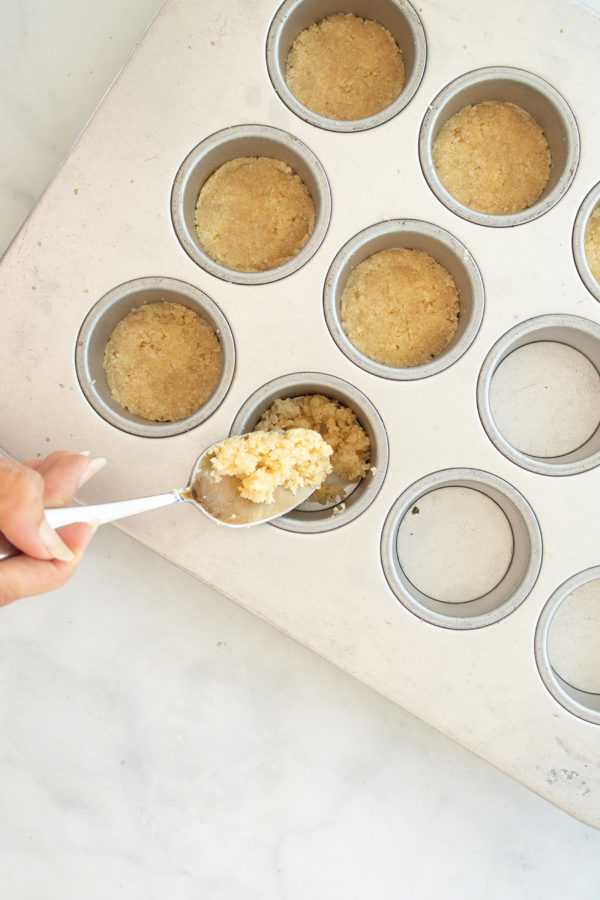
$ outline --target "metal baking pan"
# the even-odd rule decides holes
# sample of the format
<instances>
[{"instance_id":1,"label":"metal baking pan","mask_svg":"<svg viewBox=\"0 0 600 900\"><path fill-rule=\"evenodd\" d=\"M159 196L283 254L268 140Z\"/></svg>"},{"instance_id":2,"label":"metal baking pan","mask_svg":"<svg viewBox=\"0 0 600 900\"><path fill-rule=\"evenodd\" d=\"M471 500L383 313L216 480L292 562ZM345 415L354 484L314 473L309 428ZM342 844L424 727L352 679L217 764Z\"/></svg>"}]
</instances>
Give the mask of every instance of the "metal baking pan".
<instances>
[{"instance_id":1,"label":"metal baking pan","mask_svg":"<svg viewBox=\"0 0 600 900\"><path fill-rule=\"evenodd\" d=\"M600 369L600 298L582 253L585 223L599 199L600 118L594 78L570 60L596 60L600 18L564 0L444 2L414 7L403 0L349 0L342 9L378 19L395 33L408 65L406 93L384 114L345 125L310 115L287 94L282 68L294 34L312 20L339 10L338 4L291 0L279 7L271 0L168 0L0 263L3 346L3 447L18 459L66 446L87 446L110 461L105 475L84 488L87 503L153 493L184 483L199 450L230 433L252 427L273 397L318 391L353 406L371 438L373 472L349 493L342 510L305 508L277 523L239 533L212 526L186 508L162 510L120 523L123 530L483 757L572 815L600 828L600 697L562 680L547 655L552 616L570 591L599 577L598 514L600 439L597 423L575 448L542 458L516 450L496 427L491 393L495 375L508 358L538 342L580 353L595 373ZM173 428L132 421L113 406L102 382L102 336L118 313L148 298L160 292L204 311L223 342L226 367L213 402L202 414ZM363 257L394 242L441 254L462 290L460 330L444 356L418 371L399 373L371 365L345 341L339 322L339 295L348 271ZM317 208L317 229L301 257L262 278L237 278L204 259L190 226L195 192L209 168L239 151L276 152L302 172ZM431 166L431 143L448 112L484 97L517 101L543 121L554 163L547 191L527 215L506 222L473 215L446 195ZM449 602L411 583L401 553L406 516L418 516L437 489L476 492L504 521L507 558L498 582L467 603ZM472 530L473 545L459 528L430 558L454 577L454 550L475 567L495 551L496 537L483 526Z\"/></svg>"}]
</instances>

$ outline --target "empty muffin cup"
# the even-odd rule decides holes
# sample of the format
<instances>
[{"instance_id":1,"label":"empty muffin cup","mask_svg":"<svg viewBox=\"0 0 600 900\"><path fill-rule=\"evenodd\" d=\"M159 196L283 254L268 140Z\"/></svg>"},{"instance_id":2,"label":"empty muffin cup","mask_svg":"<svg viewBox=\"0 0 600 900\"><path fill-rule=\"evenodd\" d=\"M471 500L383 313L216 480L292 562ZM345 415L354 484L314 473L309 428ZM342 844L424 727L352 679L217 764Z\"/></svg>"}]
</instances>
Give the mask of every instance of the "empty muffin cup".
<instances>
[{"instance_id":1,"label":"empty muffin cup","mask_svg":"<svg viewBox=\"0 0 600 900\"><path fill-rule=\"evenodd\" d=\"M290 275L307 262L320 246L328 228L331 211L331 195L327 177L318 159L306 145L286 132L265 125L239 125L219 131L198 144L186 157L176 175L171 195L171 211L174 228L182 247L196 263L212 275L227 281L242 284L262 284L275 281ZM310 236L298 253L281 265L260 271L245 271L229 268L214 260L202 246L196 227L196 206L201 189L213 173L228 161L249 157L264 157L283 162L300 178L308 191L313 202L315 217L314 227Z\"/></svg>"},{"instance_id":2,"label":"empty muffin cup","mask_svg":"<svg viewBox=\"0 0 600 900\"><path fill-rule=\"evenodd\" d=\"M387 121L396 115L408 104L415 94L423 76L427 53L424 29L417 13L407 0L352 0L341 7L335 0L287 0L280 7L272 20L267 39L266 52L267 68L275 90L285 105L298 116L313 125L327 130L339 132L355 132L370 129ZM311 111L296 98L288 86L286 79L286 64L291 47L299 34L312 25L341 12L377 22L390 32L402 54L405 77L404 86L398 95L389 105L375 113L356 119L336 119Z\"/></svg>"},{"instance_id":3,"label":"empty muffin cup","mask_svg":"<svg viewBox=\"0 0 600 900\"><path fill-rule=\"evenodd\" d=\"M452 235L438 226L426 222L409 219L398 219L372 225L349 240L336 255L326 277L323 294L324 314L330 332L339 349L357 366L375 375L394 380L414 380L437 374L455 363L467 350L477 335L484 313L484 286L478 267L466 247ZM344 288L351 274L359 264L376 253L394 248L403 248L425 252L447 270L454 280L459 296L458 326L455 333L439 355L423 364L405 367L386 365L368 357L353 344L343 327L341 309Z\"/></svg>"},{"instance_id":4,"label":"empty muffin cup","mask_svg":"<svg viewBox=\"0 0 600 900\"><path fill-rule=\"evenodd\" d=\"M535 633L535 658L540 675L547 689L557 702L574 715L590 723L600 724L600 567L596 566L578 573L567 580L553 593L542 610Z\"/></svg>"},{"instance_id":5,"label":"empty muffin cup","mask_svg":"<svg viewBox=\"0 0 600 900\"><path fill-rule=\"evenodd\" d=\"M298 398L317 394L337 402L351 410L370 441L367 474L355 483L340 485L341 496L322 505L310 499L288 514L272 521L273 526L292 532L308 534L329 531L345 525L361 514L372 502L380 490L387 470L389 453L387 436L382 419L370 400L354 386L335 376L311 372L301 372L280 377L265 384L249 397L237 414L231 426L230 434L241 434L254 430L262 416L277 399ZM338 484L334 474L327 479Z\"/></svg>"},{"instance_id":6,"label":"empty muffin cup","mask_svg":"<svg viewBox=\"0 0 600 900\"><path fill-rule=\"evenodd\" d=\"M385 576L394 595L410 612L433 625L459 630L479 628L499 621L511 613L525 600L537 580L542 558L542 539L536 516L527 501L512 485L492 474L480 470L456 468L436 472L419 480L406 489L392 506L385 521L381 538L381 559Z\"/></svg>"},{"instance_id":7,"label":"empty muffin cup","mask_svg":"<svg viewBox=\"0 0 600 900\"><path fill-rule=\"evenodd\" d=\"M576 316L555 314L527 320L507 332L490 350L480 371L477 387L477 401L480 418L487 435L501 453L516 464L535 473L554 476L572 475L589 470L600 462L600 325Z\"/></svg>"},{"instance_id":8,"label":"empty muffin cup","mask_svg":"<svg viewBox=\"0 0 600 900\"><path fill-rule=\"evenodd\" d=\"M572 239L572 245L574 260L579 274L584 284L596 300L600 301L600 182L586 196L579 209L574 224Z\"/></svg>"},{"instance_id":9,"label":"empty muffin cup","mask_svg":"<svg viewBox=\"0 0 600 900\"><path fill-rule=\"evenodd\" d=\"M568 104L556 89L539 77L526 71L509 67L490 67L469 72L452 81L437 95L429 106L422 122L419 137L419 153L422 170L432 191L449 210L473 223L495 227L510 227L534 220L552 208L569 188L578 165L580 146L579 134L575 118ZM550 150L551 162L548 180L538 200L522 211L500 215L481 212L470 208L457 200L446 188L440 179L433 160L434 144L442 128L451 117L466 107L490 101L495 101L513 104L528 113L542 129Z\"/></svg>"},{"instance_id":10,"label":"empty muffin cup","mask_svg":"<svg viewBox=\"0 0 600 900\"><path fill-rule=\"evenodd\" d=\"M130 434L145 437L169 437L186 432L202 423L214 413L226 396L233 377L235 362L235 348L232 332L225 317L217 305L202 291L182 281L161 277L146 277L127 282L112 289L95 304L84 319L77 338L75 356L77 376L84 395L96 412L110 424ZM119 322L132 311L148 304L164 301L182 305L197 313L213 330L222 348L222 368L218 382L212 394L202 406L190 415L177 421L153 422L131 412L119 403L111 394L104 367L105 352L108 340Z\"/></svg>"}]
</instances>

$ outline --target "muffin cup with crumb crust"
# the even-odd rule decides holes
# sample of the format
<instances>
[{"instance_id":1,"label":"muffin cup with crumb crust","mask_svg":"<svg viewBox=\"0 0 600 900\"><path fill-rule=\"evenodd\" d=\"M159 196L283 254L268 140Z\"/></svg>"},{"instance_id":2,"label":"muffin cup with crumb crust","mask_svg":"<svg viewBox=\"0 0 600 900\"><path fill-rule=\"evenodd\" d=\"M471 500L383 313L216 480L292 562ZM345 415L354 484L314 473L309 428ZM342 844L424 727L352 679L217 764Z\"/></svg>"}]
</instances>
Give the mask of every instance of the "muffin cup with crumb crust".
<instances>
[{"instance_id":1,"label":"muffin cup with crumb crust","mask_svg":"<svg viewBox=\"0 0 600 900\"><path fill-rule=\"evenodd\" d=\"M216 303L196 287L175 279L160 277L145 277L121 284L104 295L91 309L82 324L76 342L75 361L78 380L85 397L97 413L110 424L130 434L145 437L169 437L189 431L208 419L222 403L230 387L235 367L235 346L232 332L227 320ZM114 399L109 388L104 367L105 349L114 328L127 314L145 304L166 301L183 305L196 312L214 331L221 345L223 361L220 377L212 394L201 407L186 417L174 422L152 422L129 411Z\"/></svg>"},{"instance_id":2,"label":"muffin cup with crumb crust","mask_svg":"<svg viewBox=\"0 0 600 900\"><path fill-rule=\"evenodd\" d=\"M584 284L596 300L600 301L600 281L592 270L586 249L586 240L591 217L600 215L600 183L598 183L588 193L581 204L574 222L572 241L573 257L579 274Z\"/></svg>"},{"instance_id":3,"label":"muffin cup with crumb crust","mask_svg":"<svg viewBox=\"0 0 600 900\"><path fill-rule=\"evenodd\" d=\"M285 0L274 16L268 34L266 49L267 66L274 89L284 104L295 114L309 123L326 130L346 133L367 130L385 123L404 109L415 95L424 74L427 52L425 33L419 16L408 0L351 0L341 6L334 0ZM358 119L334 119L310 110L294 96L286 80L286 66L291 47L301 33L312 25L339 13L352 14L363 19L377 22L391 33L402 55L404 70L404 84L401 91L391 103L379 111Z\"/></svg>"},{"instance_id":4,"label":"muffin cup with crumb crust","mask_svg":"<svg viewBox=\"0 0 600 900\"><path fill-rule=\"evenodd\" d=\"M358 233L343 246L334 259L326 276L323 294L324 315L330 332L339 349L355 364L366 371L383 378L400 381L421 379L437 374L452 365L466 352L478 333L484 310L484 286L478 267L467 248L452 235L438 226L418 220L398 219L375 224ZM452 338L437 357L422 364L407 367L387 365L372 359L363 353L351 342L342 324L342 295L349 276L360 263L378 252L395 248L404 248L418 250L428 254L450 273L458 290L459 300L458 326Z\"/></svg>"},{"instance_id":5,"label":"muffin cup with crumb crust","mask_svg":"<svg viewBox=\"0 0 600 900\"><path fill-rule=\"evenodd\" d=\"M344 486L344 495L341 502L337 500L326 504L318 504L310 499L296 509L271 522L273 526L288 531L307 534L329 531L345 525L360 515L373 501L381 488L387 471L389 454L387 434L381 417L369 399L354 386L335 376L312 372L301 372L280 377L267 383L253 393L239 410L231 426L230 434L242 434L253 430L263 415L277 399L303 397L309 395L322 395L347 407L352 411L369 438L370 446L367 474L356 483Z\"/></svg>"},{"instance_id":6,"label":"muffin cup with crumb crust","mask_svg":"<svg viewBox=\"0 0 600 900\"><path fill-rule=\"evenodd\" d=\"M218 132L205 139L190 152L181 165L175 177L171 197L171 213L174 228L181 245L194 262L214 276L233 283L253 285L274 282L291 274L307 263L320 246L328 229L331 212L331 192L325 171L314 153L301 141L284 131L266 125L238 125ZM286 262L273 268L260 271L241 271L229 268L211 258L202 245L196 227L196 206L201 189L213 173L227 162L248 157L275 159L287 164L305 185L313 202L315 218L314 227L310 236L300 251Z\"/></svg>"},{"instance_id":7,"label":"muffin cup with crumb crust","mask_svg":"<svg viewBox=\"0 0 600 900\"><path fill-rule=\"evenodd\" d=\"M494 227L511 227L529 222L541 216L553 207L567 191L574 177L579 162L580 142L576 120L567 102L555 88L538 76L517 68L496 66L472 71L457 78L440 91L428 107L421 125L419 137L419 153L422 170L431 190L449 210L466 220L478 224ZM548 181L537 202L520 212L502 215L494 215L470 209L450 194L439 179L433 159L433 147L442 127L453 115L466 107L488 101L499 101L513 104L528 113L540 126L548 143L551 161Z\"/></svg>"}]
</instances>

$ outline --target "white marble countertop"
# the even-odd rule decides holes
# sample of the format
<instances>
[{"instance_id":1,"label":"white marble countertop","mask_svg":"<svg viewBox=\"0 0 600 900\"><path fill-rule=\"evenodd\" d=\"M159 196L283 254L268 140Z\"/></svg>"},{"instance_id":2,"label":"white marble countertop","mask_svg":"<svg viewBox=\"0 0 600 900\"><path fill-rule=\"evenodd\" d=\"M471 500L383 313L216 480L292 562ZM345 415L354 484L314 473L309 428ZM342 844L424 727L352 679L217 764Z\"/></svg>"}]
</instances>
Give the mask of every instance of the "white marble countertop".
<instances>
[{"instance_id":1,"label":"white marble countertop","mask_svg":"<svg viewBox=\"0 0 600 900\"><path fill-rule=\"evenodd\" d=\"M595 898L600 895L600 834L570 817L114 529L106 527L98 533L72 583L57 593L20 602L0 611L0 869L2 900L85 898L216 898L220 900L364 900L455 898ZM0 5L0 210L0 250L8 244L158 5L156 0L78 0L4 0ZM110 463L101 476L110 489Z\"/></svg>"}]
</instances>

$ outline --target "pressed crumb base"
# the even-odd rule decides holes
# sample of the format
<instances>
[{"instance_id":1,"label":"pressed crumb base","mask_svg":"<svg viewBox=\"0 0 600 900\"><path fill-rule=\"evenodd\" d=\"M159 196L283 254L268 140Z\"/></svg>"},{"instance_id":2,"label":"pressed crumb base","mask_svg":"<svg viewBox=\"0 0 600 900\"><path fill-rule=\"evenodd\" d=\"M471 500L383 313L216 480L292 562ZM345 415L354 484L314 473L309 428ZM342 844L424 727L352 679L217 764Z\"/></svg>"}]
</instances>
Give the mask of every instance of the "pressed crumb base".
<instances>
[{"instance_id":1,"label":"pressed crumb base","mask_svg":"<svg viewBox=\"0 0 600 900\"><path fill-rule=\"evenodd\" d=\"M316 431L298 427L284 433L259 431L243 436L234 436L218 444L210 458L212 478L217 482L224 476L231 476L238 480L240 496L255 503L273 503L275 488L282 487L294 493L303 486L319 488L332 469L330 458L333 450Z\"/></svg>"},{"instance_id":2,"label":"pressed crumb base","mask_svg":"<svg viewBox=\"0 0 600 900\"><path fill-rule=\"evenodd\" d=\"M589 267L595 279L600 283L600 205L592 213L589 219L585 235L585 252Z\"/></svg>"},{"instance_id":3,"label":"pressed crumb base","mask_svg":"<svg viewBox=\"0 0 600 900\"><path fill-rule=\"evenodd\" d=\"M135 415L154 422L178 421L197 411L210 397L218 384L223 364L222 348L213 328L194 311L181 304L165 301L146 304L133 310L118 323L111 335L105 349L104 367L109 389L115 400Z\"/></svg>"},{"instance_id":4,"label":"pressed crumb base","mask_svg":"<svg viewBox=\"0 0 600 900\"><path fill-rule=\"evenodd\" d=\"M433 145L433 161L440 180L452 196L470 209L492 215L514 214L530 207L539 199L548 181L551 162L550 152L546 138L541 128L529 113L512 103L497 101L487 101L463 108L450 118L441 129Z\"/></svg>"},{"instance_id":5,"label":"pressed crumb base","mask_svg":"<svg viewBox=\"0 0 600 900\"><path fill-rule=\"evenodd\" d=\"M223 164L205 182L198 196L195 218L197 235L204 250L213 260L234 271L258 272L276 268L293 258L307 243L315 227L315 211L313 201L305 184L286 162L269 157L239 157Z\"/></svg>"},{"instance_id":6,"label":"pressed crumb base","mask_svg":"<svg viewBox=\"0 0 600 900\"><path fill-rule=\"evenodd\" d=\"M316 431L333 450L331 458L332 471L343 481L351 484L365 476L369 470L370 440L362 426L358 423L355 413L349 408L336 401L319 394L314 394L298 397L277 399L263 414L256 426L256 430L265 431L287 431L292 428L306 428ZM321 504L332 501L343 495L343 489L333 484L323 484L310 498Z\"/></svg>"},{"instance_id":7,"label":"pressed crumb base","mask_svg":"<svg viewBox=\"0 0 600 900\"><path fill-rule=\"evenodd\" d=\"M393 367L410 367L426 363L440 354L456 332L459 312L459 297L455 282L448 271L425 252L402 248L395 248L377 252L359 264L352 272L343 290L341 304L342 325L349 339L360 352L377 362Z\"/></svg>"},{"instance_id":8,"label":"pressed crumb base","mask_svg":"<svg viewBox=\"0 0 600 900\"><path fill-rule=\"evenodd\" d=\"M286 63L286 82L291 92L305 107L327 118L346 120L358 119L375 114L393 102L403 89L405 78L402 54L390 32L378 23L350 14L341 13L324 19L301 32L292 46Z\"/></svg>"}]
</instances>

